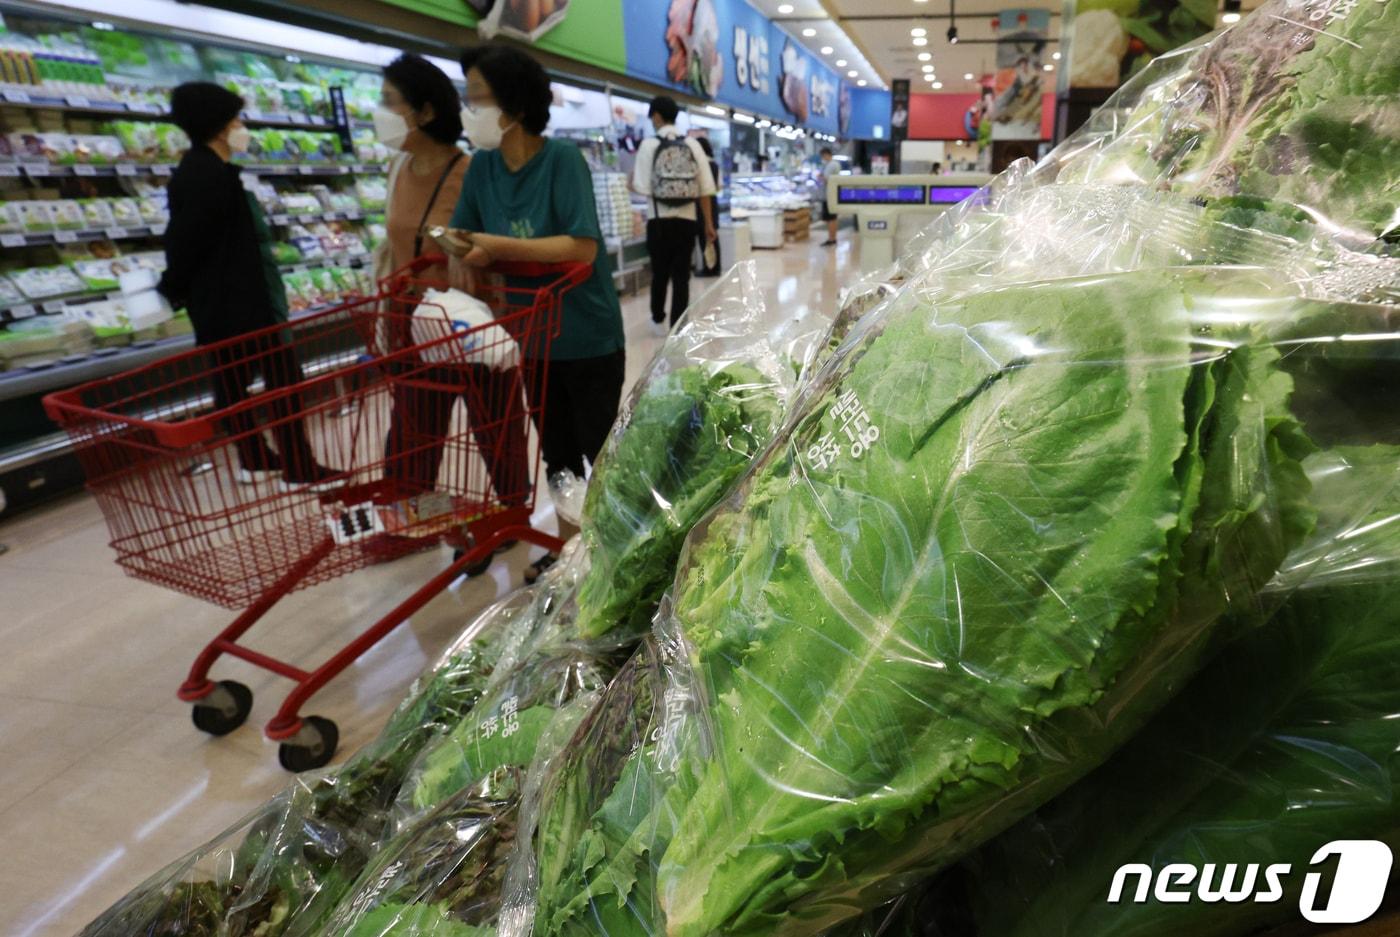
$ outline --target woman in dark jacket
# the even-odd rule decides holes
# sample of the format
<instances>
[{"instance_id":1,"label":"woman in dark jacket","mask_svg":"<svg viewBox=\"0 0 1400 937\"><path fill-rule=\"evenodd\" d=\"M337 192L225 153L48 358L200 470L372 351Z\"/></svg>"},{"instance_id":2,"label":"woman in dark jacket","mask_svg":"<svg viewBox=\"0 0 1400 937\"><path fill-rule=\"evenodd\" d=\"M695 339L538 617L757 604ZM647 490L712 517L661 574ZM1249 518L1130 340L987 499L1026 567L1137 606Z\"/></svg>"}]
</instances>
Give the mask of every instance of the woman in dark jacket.
<instances>
[{"instance_id":1,"label":"woman in dark jacket","mask_svg":"<svg viewBox=\"0 0 1400 937\"><path fill-rule=\"evenodd\" d=\"M701 230L698 235L701 262L698 274L703 277L718 277L722 271L718 240L709 241L705 232ZM721 187L721 175L712 144L707 137L701 136L698 140L699 145L709 159L710 168L717 187ZM718 227L720 212L717 195L708 197L711 203L711 216ZM713 246L713 263L707 263L706 249Z\"/></svg>"},{"instance_id":2,"label":"woman in dark jacket","mask_svg":"<svg viewBox=\"0 0 1400 937\"><path fill-rule=\"evenodd\" d=\"M190 137L191 145L171 178L168 190L170 220L165 237L167 268L158 287L174 307L187 309L199 346L213 344L287 321L286 295L271 248L271 236L259 205L242 186L239 168L230 162L233 154L247 151L249 135L240 118L244 103L238 95L210 82L192 82L176 87L171 98L172 120ZM254 484L266 476L280 473L289 483L321 486L336 475L315 460L301 420L293 417L300 405L294 395L277 398L264 409L279 451L268 447L251 408L230 419L225 431L236 437L239 482ZM215 409L223 410L249 398L248 387L260 372L267 391L300 383L303 373L280 331L241 342L222 345L210 353Z\"/></svg>"}]
</instances>

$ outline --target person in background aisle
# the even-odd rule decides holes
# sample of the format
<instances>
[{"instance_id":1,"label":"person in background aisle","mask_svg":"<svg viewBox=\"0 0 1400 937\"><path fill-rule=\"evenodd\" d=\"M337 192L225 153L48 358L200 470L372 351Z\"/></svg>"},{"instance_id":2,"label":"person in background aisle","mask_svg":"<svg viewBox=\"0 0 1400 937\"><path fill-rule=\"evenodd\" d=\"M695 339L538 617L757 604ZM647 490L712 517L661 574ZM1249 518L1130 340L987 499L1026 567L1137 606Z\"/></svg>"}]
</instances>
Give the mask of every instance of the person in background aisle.
<instances>
[{"instance_id":1,"label":"person in background aisle","mask_svg":"<svg viewBox=\"0 0 1400 937\"><path fill-rule=\"evenodd\" d=\"M447 226L460 198L470 161L457 144L462 135L458 93L447 73L420 56L405 53L384 68L380 104L374 115L375 134L384 145L397 152L389 167L389 185L385 209L387 238L376 257L377 274L381 277L439 249L425 234L426 227ZM477 365L433 367L410 381L395 382L390 431L385 443L386 476L397 481L396 496L415 496L435 489L456 401L462 398L478 451L488 455L486 467L498 497L502 503L522 502L528 495L528 440L520 421L510 419L510 402L518 399L514 373ZM473 284L460 263L453 261L447 265L434 265L415 275L419 280L440 282L471 292ZM413 308L395 309L390 351L411 343L408 327ZM457 489L466 483L467 466L451 465L448 470Z\"/></svg>"},{"instance_id":2,"label":"person in background aisle","mask_svg":"<svg viewBox=\"0 0 1400 937\"><path fill-rule=\"evenodd\" d=\"M820 152L821 167L823 184L822 201L822 215L827 227L827 239L822 246L834 246L837 242L837 235L839 220L837 215L831 211L826 194L828 180L841 173L841 164L834 159L833 152L829 147L823 147Z\"/></svg>"},{"instance_id":3,"label":"person in background aisle","mask_svg":"<svg viewBox=\"0 0 1400 937\"><path fill-rule=\"evenodd\" d=\"M651 301L652 321L665 333L667 287L671 287L670 325L674 325L689 305L689 285L692 257L697 236L697 212L703 219L703 238L707 244L717 239L711 199L717 192L707 157L697 140L682 137L675 125L680 109L674 98L659 95L650 102L649 115L657 134L639 147L634 169L633 189L651 199L650 216L647 227L647 245L652 270Z\"/></svg>"},{"instance_id":4,"label":"person in background aisle","mask_svg":"<svg viewBox=\"0 0 1400 937\"><path fill-rule=\"evenodd\" d=\"M718 239L707 240L704 230L697 232L702 261L699 275L706 277L719 276L722 270ZM721 177L719 166L714 157L714 151L708 137L700 137L697 141L706 156L712 177L718 190ZM717 229L719 216L718 195L714 194L708 198L710 206L709 215L714 221ZM707 247L709 252L707 257Z\"/></svg>"},{"instance_id":5,"label":"person in background aisle","mask_svg":"<svg viewBox=\"0 0 1400 937\"><path fill-rule=\"evenodd\" d=\"M242 186L239 168L231 162L233 155L247 151L250 135L239 117L245 105L242 97L212 82L193 82L180 85L171 94L171 120L190 137L191 145L171 177L168 188L169 222L164 240L167 267L158 288L174 308L186 308L199 346L214 344L288 321L286 293L271 247L272 238L260 205ZM238 481L251 485L278 474L289 484L328 487L337 474L316 461L301 420L294 416L301 408L296 395L275 396L265 409L278 447L275 452L267 443L250 408L227 420L226 431L237 436ZM248 388L260 372L267 392L298 384L304 379L296 357L281 331L219 347L210 353L214 407L220 411L250 398Z\"/></svg>"},{"instance_id":6,"label":"person in background aisle","mask_svg":"<svg viewBox=\"0 0 1400 937\"><path fill-rule=\"evenodd\" d=\"M543 137L553 97L547 73L528 53L511 46L489 44L464 51L461 60L466 80L466 103L461 118L467 135L476 150L448 231L438 241L475 268L503 261L592 264L590 278L563 296L560 333L550 342L547 367L526 367L533 379L526 383L533 406L544 408L540 448L550 478L567 471L583 479L587 464L596 459L617 416L625 373L625 346L621 310L599 225L590 171L580 150L571 142ZM548 554L526 570L526 582L532 582L558 558ZM560 537L569 539L578 529L560 519Z\"/></svg>"},{"instance_id":7,"label":"person in background aisle","mask_svg":"<svg viewBox=\"0 0 1400 937\"><path fill-rule=\"evenodd\" d=\"M934 175L942 175L942 166L941 162L933 162L931 169L931 173Z\"/></svg>"}]
</instances>

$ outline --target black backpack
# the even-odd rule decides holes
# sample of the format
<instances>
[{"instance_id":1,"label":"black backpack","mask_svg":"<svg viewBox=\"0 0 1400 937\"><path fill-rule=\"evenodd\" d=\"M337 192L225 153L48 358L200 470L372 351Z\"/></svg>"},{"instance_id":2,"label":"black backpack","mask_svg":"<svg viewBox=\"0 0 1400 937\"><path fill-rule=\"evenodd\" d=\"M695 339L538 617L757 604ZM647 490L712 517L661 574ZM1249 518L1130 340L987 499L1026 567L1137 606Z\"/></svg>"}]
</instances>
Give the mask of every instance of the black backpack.
<instances>
[{"instance_id":1,"label":"black backpack","mask_svg":"<svg viewBox=\"0 0 1400 937\"><path fill-rule=\"evenodd\" d=\"M696 201L700 196L699 165L687 140L681 137L659 139L651 173L652 195L657 202L670 206L680 206Z\"/></svg>"}]
</instances>

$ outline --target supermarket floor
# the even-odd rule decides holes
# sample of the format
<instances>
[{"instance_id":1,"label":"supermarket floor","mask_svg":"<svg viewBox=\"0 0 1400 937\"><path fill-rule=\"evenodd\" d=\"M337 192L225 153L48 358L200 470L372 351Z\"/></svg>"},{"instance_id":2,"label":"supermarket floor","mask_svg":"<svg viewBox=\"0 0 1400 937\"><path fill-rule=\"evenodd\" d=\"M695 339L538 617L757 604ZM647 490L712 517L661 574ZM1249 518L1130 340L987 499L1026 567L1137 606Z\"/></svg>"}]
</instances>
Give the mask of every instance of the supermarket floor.
<instances>
[{"instance_id":1,"label":"supermarket floor","mask_svg":"<svg viewBox=\"0 0 1400 937\"><path fill-rule=\"evenodd\" d=\"M238 660L221 660L215 675L240 680L253 688L256 703L248 725L218 741L197 733L174 691L197 651L231 616L219 608L123 576L113 562L102 517L86 495L70 498L0 526L0 541L10 548L0 559L0 934L15 937L71 935L145 877L226 828L289 781L276 762L276 748L259 731L289 685ZM306 710L334 718L341 729L340 759L370 739L414 678L480 609L517 584L529 554L520 546L481 579L459 582L320 693ZM250 636L267 652L303 662L338 646L443 566L445 555L431 551L293 595ZM834 310L837 289L858 260L845 232L839 248L821 248L818 237L777 252L754 252L760 281L783 306ZM630 383L657 348L644 296L624 300Z\"/></svg>"}]
</instances>

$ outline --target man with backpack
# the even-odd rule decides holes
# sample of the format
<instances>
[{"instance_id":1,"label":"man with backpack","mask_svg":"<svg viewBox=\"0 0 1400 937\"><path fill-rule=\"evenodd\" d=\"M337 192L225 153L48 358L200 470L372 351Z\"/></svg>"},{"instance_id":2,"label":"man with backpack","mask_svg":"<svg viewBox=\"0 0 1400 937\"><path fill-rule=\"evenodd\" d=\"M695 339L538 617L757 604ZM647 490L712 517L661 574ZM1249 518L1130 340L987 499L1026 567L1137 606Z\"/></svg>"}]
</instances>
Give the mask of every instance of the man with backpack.
<instances>
[{"instance_id":1,"label":"man with backpack","mask_svg":"<svg viewBox=\"0 0 1400 937\"><path fill-rule=\"evenodd\" d=\"M633 190L650 198L650 214L647 229L647 244L652 270L651 309L653 322L664 332L666 325L666 300L668 284L672 291L670 323L672 327L689 304L689 285L693 254L701 221L707 243L717 240L711 197L718 191L709 162L697 140L681 136L675 125L680 106L671 97L659 96L651 100L649 114L657 135L643 142L638 150L633 179Z\"/></svg>"}]
</instances>

